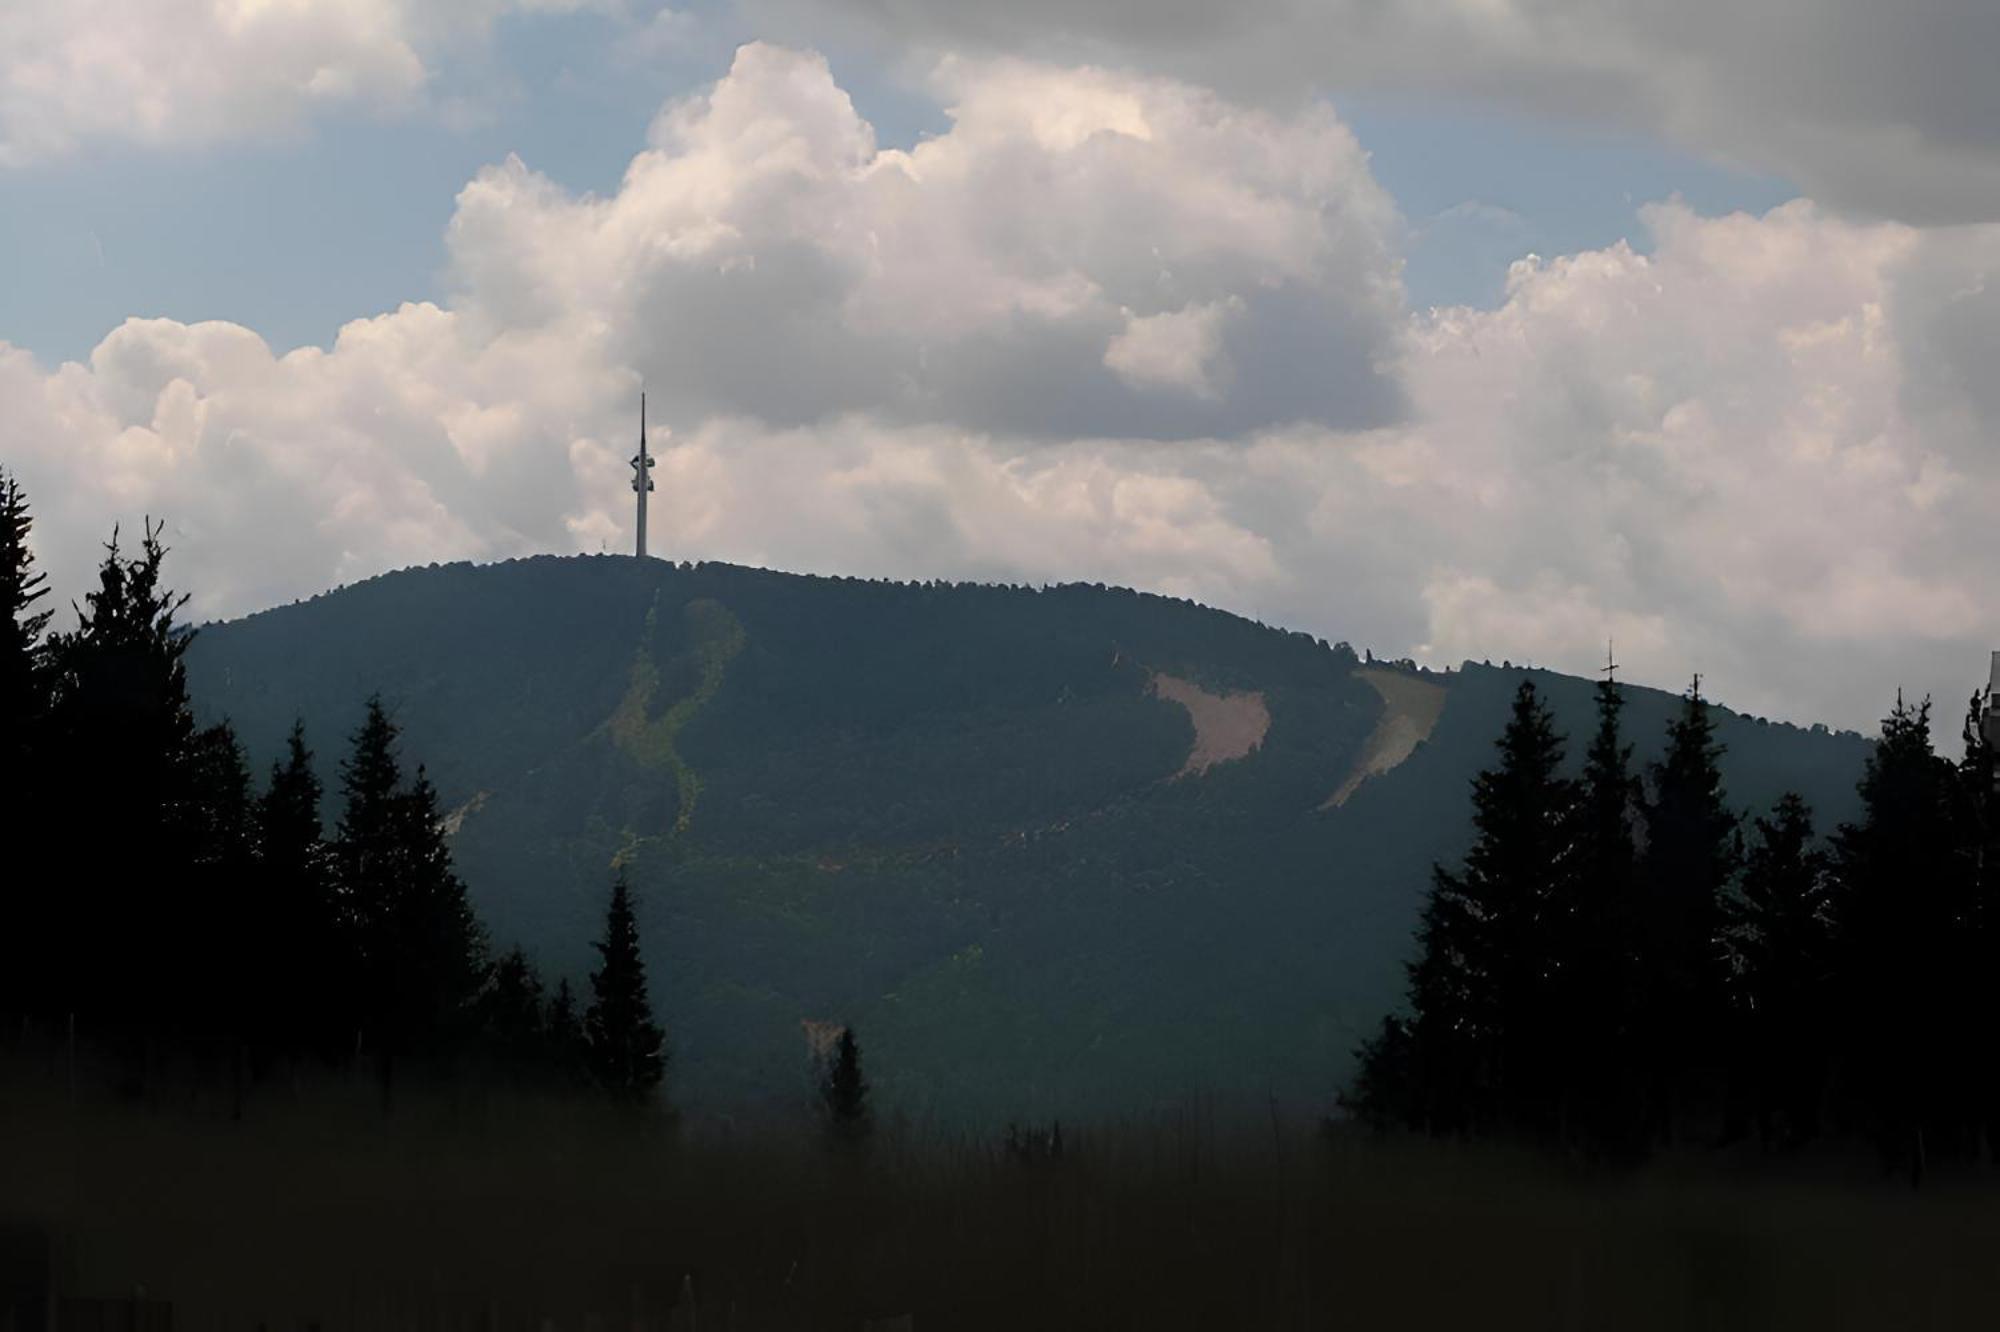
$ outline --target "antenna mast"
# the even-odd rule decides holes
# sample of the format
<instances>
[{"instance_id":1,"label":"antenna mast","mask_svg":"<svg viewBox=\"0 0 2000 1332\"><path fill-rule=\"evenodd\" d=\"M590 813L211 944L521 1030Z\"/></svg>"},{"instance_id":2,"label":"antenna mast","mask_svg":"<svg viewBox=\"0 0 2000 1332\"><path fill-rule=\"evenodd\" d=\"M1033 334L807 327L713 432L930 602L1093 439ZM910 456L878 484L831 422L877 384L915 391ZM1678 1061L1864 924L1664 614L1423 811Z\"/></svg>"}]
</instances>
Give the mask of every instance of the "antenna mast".
<instances>
[{"instance_id":1,"label":"antenna mast","mask_svg":"<svg viewBox=\"0 0 2000 1332\"><path fill-rule=\"evenodd\" d=\"M646 429L646 395L642 390L641 401L641 425L638 454L630 461L635 474L630 485L636 495L636 534L635 555L643 559L647 554L647 530L648 496L655 488L651 472L656 460L648 453Z\"/></svg>"}]
</instances>

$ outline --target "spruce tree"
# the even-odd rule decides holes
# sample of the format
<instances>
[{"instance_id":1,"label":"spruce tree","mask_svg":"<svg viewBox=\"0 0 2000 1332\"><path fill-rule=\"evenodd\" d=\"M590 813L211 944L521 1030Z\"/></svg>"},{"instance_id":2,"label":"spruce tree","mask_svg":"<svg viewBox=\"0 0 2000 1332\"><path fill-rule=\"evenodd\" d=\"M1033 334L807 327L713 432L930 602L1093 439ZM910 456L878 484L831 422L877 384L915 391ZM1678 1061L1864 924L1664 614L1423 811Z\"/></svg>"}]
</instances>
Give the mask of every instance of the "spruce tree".
<instances>
[{"instance_id":1,"label":"spruce tree","mask_svg":"<svg viewBox=\"0 0 2000 1332\"><path fill-rule=\"evenodd\" d=\"M332 847L337 890L353 921L364 1036L382 1055L447 1052L471 1032L476 1000L487 978L484 941L464 888L452 865L434 790L421 768L406 786L398 757L399 733L379 697L371 697L342 770L344 808Z\"/></svg>"},{"instance_id":2,"label":"spruce tree","mask_svg":"<svg viewBox=\"0 0 2000 1332\"><path fill-rule=\"evenodd\" d=\"M822 1118L830 1137L837 1143L852 1144L866 1137L871 1127L871 1110L868 1100L870 1088L863 1075L858 1041L852 1026L846 1026L842 1032L820 1082L819 1089Z\"/></svg>"},{"instance_id":3,"label":"spruce tree","mask_svg":"<svg viewBox=\"0 0 2000 1332\"><path fill-rule=\"evenodd\" d=\"M266 1051L286 1050L332 1058L352 1049L357 1020L351 923L336 890L331 851L325 842L321 816L322 786L314 768L302 721L296 721L287 738L285 757L272 765L268 786L258 803L260 903L257 915L264 928L263 973L271 1010L259 1034Z\"/></svg>"},{"instance_id":4,"label":"spruce tree","mask_svg":"<svg viewBox=\"0 0 2000 1332\"><path fill-rule=\"evenodd\" d=\"M1727 903L1727 931L1734 957L1732 1019L1741 1036L1734 1044L1736 1077L1751 1104L1764 1141L1796 1144L1818 1133L1827 1054L1829 951L1827 857L1814 846L1812 811L1797 794L1786 793L1767 818L1757 817L1742 868L1739 894Z\"/></svg>"},{"instance_id":5,"label":"spruce tree","mask_svg":"<svg viewBox=\"0 0 2000 1332\"><path fill-rule=\"evenodd\" d=\"M1577 787L1562 775L1563 743L1531 680L1522 680L1498 747L1499 761L1473 783L1474 844L1457 873L1437 866L1421 920L1417 957L1409 964L1411 1018L1390 1026L1363 1051L1358 1098L1427 1131L1546 1130L1556 1123L1556 1080L1566 1054L1553 1037L1555 992L1549 925L1567 894Z\"/></svg>"},{"instance_id":6,"label":"spruce tree","mask_svg":"<svg viewBox=\"0 0 2000 1332\"><path fill-rule=\"evenodd\" d=\"M607 914L604 938L595 945L602 965L590 976L593 998L585 1017L590 1065L596 1083L615 1099L637 1104L654 1096L665 1075L664 1030L655 1022L648 998L646 976L628 882L621 869L615 881Z\"/></svg>"},{"instance_id":7,"label":"spruce tree","mask_svg":"<svg viewBox=\"0 0 2000 1332\"><path fill-rule=\"evenodd\" d=\"M1953 1039L1963 1053L1956 1063L1961 1074L1959 1092L1967 1135L1990 1156L2000 1142L2000 1061L1982 1057L1987 1035L2000 1021L2000 808L1996 808L1996 755L1984 728L1991 702L1982 691L1971 696L1962 730L1963 749L1956 776L1954 810L1964 926L1958 933L1951 965L1956 982L1951 1002Z\"/></svg>"},{"instance_id":8,"label":"spruce tree","mask_svg":"<svg viewBox=\"0 0 2000 1332\"><path fill-rule=\"evenodd\" d=\"M1635 941L1638 945L1633 1052L1645 1070L1649 1135L1667 1140L1720 1109L1724 1098L1727 989L1722 904L1738 855L1737 818L1726 804L1719 764L1724 748L1715 740L1713 720L1697 676L1684 698L1680 713L1668 724L1666 754L1651 768L1652 798L1645 812L1647 838Z\"/></svg>"},{"instance_id":9,"label":"spruce tree","mask_svg":"<svg viewBox=\"0 0 2000 1332\"><path fill-rule=\"evenodd\" d=\"M491 983L482 1001L482 1028L491 1057L511 1078L541 1077L549 1061L549 1022L542 981L521 947L515 946L494 963Z\"/></svg>"},{"instance_id":10,"label":"spruce tree","mask_svg":"<svg viewBox=\"0 0 2000 1332\"><path fill-rule=\"evenodd\" d=\"M49 685L44 632L52 613L36 606L46 595L45 574L37 570L29 540L33 524L25 494L15 477L0 467L0 763L11 776L12 798L1 807L18 816L26 813L19 803L41 785L30 777L29 760L31 745L49 705ZM32 824L10 821L11 826L28 827Z\"/></svg>"},{"instance_id":11,"label":"spruce tree","mask_svg":"<svg viewBox=\"0 0 2000 1332\"><path fill-rule=\"evenodd\" d=\"M1841 826L1834 840L1833 894L1837 1015L1843 1039L1839 1070L1840 1099L1850 1123L1870 1135L1887 1156L1921 1178L1928 1153L1947 1147L1957 1129L1953 1062L1966 1056L1956 1045L1953 981L1948 973L1957 935L1966 925L1968 904L1962 862L1956 852L1952 813L1956 772L1932 750L1929 699L1911 706L1899 696L1866 767L1859 788L1864 809L1860 823Z\"/></svg>"},{"instance_id":12,"label":"spruce tree","mask_svg":"<svg viewBox=\"0 0 2000 1332\"><path fill-rule=\"evenodd\" d=\"M560 1087L579 1087L588 1085L591 1078L588 1039L569 980L562 978L546 1007L544 1029L546 1034L545 1067L551 1081Z\"/></svg>"},{"instance_id":13,"label":"spruce tree","mask_svg":"<svg viewBox=\"0 0 2000 1332\"><path fill-rule=\"evenodd\" d=\"M437 793L421 764L397 805L398 827L408 874L402 901L400 933L415 962L406 973L416 978L410 1010L413 1029L422 1033L422 1043L436 1050L450 1049L472 1036L476 1029L476 1004L492 973L484 932L452 861Z\"/></svg>"},{"instance_id":14,"label":"spruce tree","mask_svg":"<svg viewBox=\"0 0 2000 1332\"><path fill-rule=\"evenodd\" d=\"M176 973L201 946L182 897L192 875L201 817L194 783L196 729L182 660L193 634L176 619L186 600L163 587L161 529L148 523L138 557L126 558L115 531L75 629L50 640L55 679L50 715L51 835L56 845L91 848L98 891L85 910L78 894L65 894L52 935L52 967L62 983L61 1006L100 1026L144 1032L173 1019ZM103 835L115 816L116 836Z\"/></svg>"},{"instance_id":15,"label":"spruce tree","mask_svg":"<svg viewBox=\"0 0 2000 1332\"><path fill-rule=\"evenodd\" d=\"M8 793L0 798L0 837L4 837L8 867L0 894L0 1017L27 1016L47 1009L47 951L51 943L47 900L57 889L47 849L50 831L45 813L48 784L41 753L49 710L51 681L44 632L51 613L36 606L46 596L45 575L36 568L29 541L33 523L25 495L15 477L0 468L0 784Z\"/></svg>"},{"instance_id":16,"label":"spruce tree","mask_svg":"<svg viewBox=\"0 0 2000 1332\"><path fill-rule=\"evenodd\" d=\"M228 723L219 724L195 733L189 779L188 815L191 837L191 871L179 894L178 913L185 922L181 982L175 989L185 1017L200 1033L212 1037L247 1037L262 1024L262 1009L271 996L263 986L266 951L272 942L260 931L254 889L256 836L250 775L243 751Z\"/></svg>"},{"instance_id":17,"label":"spruce tree","mask_svg":"<svg viewBox=\"0 0 2000 1332\"><path fill-rule=\"evenodd\" d=\"M1632 1003L1631 928L1635 905L1637 859L1634 824L1640 794L1620 725L1624 699L1608 667L1596 690L1598 724L1587 753L1575 809L1574 854L1568 873L1558 875L1548 927L1552 956L1552 1029L1559 1033L1558 1132L1567 1140L1599 1152L1628 1148L1636 1109L1633 1100L1634 1073L1628 1051Z\"/></svg>"}]
</instances>

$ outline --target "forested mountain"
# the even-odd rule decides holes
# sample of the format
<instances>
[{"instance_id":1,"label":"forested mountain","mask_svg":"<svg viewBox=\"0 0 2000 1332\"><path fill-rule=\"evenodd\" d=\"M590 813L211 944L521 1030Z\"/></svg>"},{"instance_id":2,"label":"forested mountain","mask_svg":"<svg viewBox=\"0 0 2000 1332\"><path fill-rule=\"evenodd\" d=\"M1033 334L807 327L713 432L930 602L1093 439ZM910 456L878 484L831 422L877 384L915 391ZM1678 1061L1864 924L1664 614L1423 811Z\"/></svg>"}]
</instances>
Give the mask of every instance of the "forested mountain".
<instances>
[{"instance_id":1,"label":"forested mountain","mask_svg":"<svg viewBox=\"0 0 2000 1332\"><path fill-rule=\"evenodd\" d=\"M203 719L230 719L259 770L282 756L297 718L329 769L378 691L448 810L455 860L498 949L520 943L552 979L585 975L614 865L628 877L683 1105L716 1109L814 1096L808 1045L842 1023L867 1033L871 1081L884 1111L985 1118L1136 1111L1198 1091L1325 1106L1350 1074L1354 1049L1403 998L1403 964L1433 864L1465 850L1470 779L1490 758L1522 675L1536 679L1579 766L1592 723L1591 681L1473 664L1445 674L1362 661L1352 650L1171 599L1106 588L896 584L613 557L416 568L200 632L185 661ZM1858 736L1765 723L1716 710L1728 802L1761 813L1786 789L1803 794L1825 829L1850 816L1868 744ZM1676 696L1630 688L1625 718L1641 766L1658 755Z\"/></svg>"}]
</instances>

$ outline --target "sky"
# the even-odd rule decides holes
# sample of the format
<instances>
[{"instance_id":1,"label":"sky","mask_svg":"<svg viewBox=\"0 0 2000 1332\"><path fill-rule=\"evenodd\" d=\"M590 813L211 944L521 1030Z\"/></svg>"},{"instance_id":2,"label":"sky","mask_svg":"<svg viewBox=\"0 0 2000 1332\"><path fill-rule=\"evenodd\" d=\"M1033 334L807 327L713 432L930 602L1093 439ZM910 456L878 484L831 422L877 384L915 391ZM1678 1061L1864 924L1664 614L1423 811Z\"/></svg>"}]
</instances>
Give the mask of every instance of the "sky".
<instances>
[{"instance_id":1,"label":"sky","mask_svg":"<svg viewBox=\"0 0 2000 1332\"><path fill-rule=\"evenodd\" d=\"M650 527L655 554L863 576L1132 584L1433 666L1506 659L1590 674L1612 642L1627 679L1677 690L1697 671L1714 697L1753 715L1871 730L1898 692L1936 695L1945 735L1998 647L2000 291L1987 281L2000 259L2000 11L1985 0L1245 0L1230 7L1189 0L724 0L664 8L654 0L12 0L0 9L0 460L30 490L37 554L63 599L81 596L112 524L160 518L198 618L236 616L409 564L629 548L637 393L647 389L660 464Z\"/></svg>"}]
</instances>

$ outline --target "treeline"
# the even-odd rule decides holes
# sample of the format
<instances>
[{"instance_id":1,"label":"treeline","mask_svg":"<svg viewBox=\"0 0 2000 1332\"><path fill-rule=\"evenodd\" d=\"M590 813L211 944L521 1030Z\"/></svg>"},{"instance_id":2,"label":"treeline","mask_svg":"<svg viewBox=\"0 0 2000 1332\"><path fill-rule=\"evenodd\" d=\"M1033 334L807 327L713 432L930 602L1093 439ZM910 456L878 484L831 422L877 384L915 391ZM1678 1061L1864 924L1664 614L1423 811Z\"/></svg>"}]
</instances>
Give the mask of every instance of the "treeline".
<instances>
[{"instance_id":1,"label":"treeline","mask_svg":"<svg viewBox=\"0 0 2000 1332\"><path fill-rule=\"evenodd\" d=\"M1697 680L1670 726L1663 760L1638 773L1620 728L1621 689L1608 677L1597 689L1597 724L1578 776L1532 682L1521 683L1493 765L1473 783L1474 844L1459 869L1436 868L1408 972L1408 1014L1384 1020L1343 1103L1366 1121L1439 1135L1530 1139L1599 1159L1632 1159L1668 1145L1722 1145L1754 1135L1775 1150L1829 1137L1869 1143L1920 1178L1928 1159L1986 1157L2000 1138L2000 1069L1987 1040L2000 1016L2000 895L1995 895L1994 762L1982 729L1983 699L1973 696L1956 763L1933 752L1929 703L1896 702L1860 780L1861 816L1820 840L1807 804L1794 794L1747 821L1729 805L1717 765L1722 754Z\"/></svg>"},{"instance_id":2,"label":"treeline","mask_svg":"<svg viewBox=\"0 0 2000 1332\"><path fill-rule=\"evenodd\" d=\"M629 892L622 876L614 886L586 1003L563 980L549 993L520 947L495 957L454 868L436 792L422 768L405 770L395 720L374 697L339 769L338 817L325 827L321 784L302 725L260 788L229 725L197 726L182 661L193 634L177 617L187 599L164 586L161 532L149 524L135 556L113 537L73 629L50 634L44 575L33 567L29 505L17 481L0 470L0 769L5 771L4 878L0 878L0 1014L16 1032L76 1033L120 1060L127 1080L145 1080L163 1057L224 1050L258 1074L305 1058L341 1066L363 1061L386 1077L401 1062L563 1088L590 1088L637 1103L657 1098L667 1064L664 1035L652 1012Z\"/></svg>"}]
</instances>

